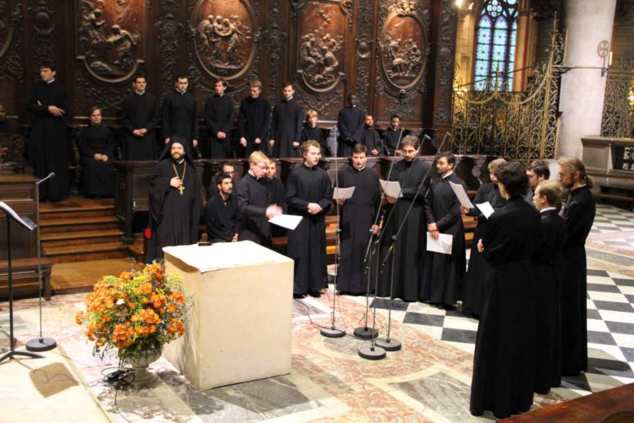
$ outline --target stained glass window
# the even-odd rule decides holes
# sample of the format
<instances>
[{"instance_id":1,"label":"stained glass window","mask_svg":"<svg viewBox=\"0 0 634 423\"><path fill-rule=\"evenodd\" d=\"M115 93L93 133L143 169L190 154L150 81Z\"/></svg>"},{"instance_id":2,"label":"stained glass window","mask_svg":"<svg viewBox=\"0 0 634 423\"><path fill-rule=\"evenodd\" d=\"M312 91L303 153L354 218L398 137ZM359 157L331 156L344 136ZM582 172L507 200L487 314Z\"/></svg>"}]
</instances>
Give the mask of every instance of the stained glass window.
<instances>
[{"instance_id":1,"label":"stained glass window","mask_svg":"<svg viewBox=\"0 0 634 423\"><path fill-rule=\"evenodd\" d=\"M496 87L500 90L512 90L517 30L517 0L486 0L481 11L476 29L476 40L474 74L474 86L476 90L492 89ZM499 77L495 80L496 73Z\"/></svg>"}]
</instances>

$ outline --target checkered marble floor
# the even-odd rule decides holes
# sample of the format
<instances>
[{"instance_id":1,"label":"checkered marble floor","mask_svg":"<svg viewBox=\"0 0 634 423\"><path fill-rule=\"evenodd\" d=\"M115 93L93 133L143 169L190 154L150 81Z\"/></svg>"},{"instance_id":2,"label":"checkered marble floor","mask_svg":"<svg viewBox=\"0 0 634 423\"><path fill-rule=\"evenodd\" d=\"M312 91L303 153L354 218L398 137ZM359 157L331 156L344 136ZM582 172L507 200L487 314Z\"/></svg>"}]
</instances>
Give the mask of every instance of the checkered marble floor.
<instances>
[{"instance_id":1,"label":"checkered marble floor","mask_svg":"<svg viewBox=\"0 0 634 423\"><path fill-rule=\"evenodd\" d=\"M609 271L588 268L588 293L587 297L588 327L589 367L586 373L577 377L564 379L561 391L563 397L567 395L564 391L574 392L583 395L634 381L634 278ZM394 300L392 316L405 324L467 352L473 353L478 324L477 320L463 316L459 310L446 310L422 303L406 303ZM634 213L611 206L598 205L596 218L589 242L590 248L597 248L621 254L630 267L634 268ZM387 305L385 299L376 299L377 308L385 309Z\"/></svg>"}]
</instances>

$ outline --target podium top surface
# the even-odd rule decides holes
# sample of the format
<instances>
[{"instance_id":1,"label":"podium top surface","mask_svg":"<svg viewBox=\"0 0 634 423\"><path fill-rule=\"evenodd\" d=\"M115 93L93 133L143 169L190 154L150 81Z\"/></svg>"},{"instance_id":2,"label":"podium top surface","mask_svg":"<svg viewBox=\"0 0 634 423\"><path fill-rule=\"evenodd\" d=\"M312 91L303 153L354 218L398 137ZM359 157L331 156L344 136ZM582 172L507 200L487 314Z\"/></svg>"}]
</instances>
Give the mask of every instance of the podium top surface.
<instances>
[{"instance_id":1,"label":"podium top surface","mask_svg":"<svg viewBox=\"0 0 634 423\"><path fill-rule=\"evenodd\" d=\"M204 273L226 269L254 266L269 263L286 263L293 262L293 260L270 249L261 246L251 241L241 241L237 242L232 242L216 243L209 246L200 246L196 244L190 245L174 246L164 247L163 250L166 256L171 256Z\"/></svg>"}]
</instances>

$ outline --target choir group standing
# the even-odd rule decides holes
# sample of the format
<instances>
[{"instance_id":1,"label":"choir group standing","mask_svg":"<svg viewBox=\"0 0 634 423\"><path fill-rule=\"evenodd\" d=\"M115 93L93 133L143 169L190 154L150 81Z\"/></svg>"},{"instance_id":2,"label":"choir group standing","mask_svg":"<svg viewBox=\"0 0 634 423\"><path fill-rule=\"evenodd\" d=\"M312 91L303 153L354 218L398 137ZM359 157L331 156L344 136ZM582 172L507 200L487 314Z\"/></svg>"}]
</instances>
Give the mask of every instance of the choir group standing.
<instances>
[{"instance_id":1,"label":"choir group standing","mask_svg":"<svg viewBox=\"0 0 634 423\"><path fill-rule=\"evenodd\" d=\"M497 418L529 410L534 392L543 393L560 384L562 375L576 375L587 368L585 241L592 225L595 211L585 166L577 159L559 159L559 182L550 181L547 163L535 162L526 170L521 164L498 159L488 164L492 182L481 184L474 203L489 202L495 211L487 218L477 209L463 209L449 184L464 184L454 172L455 158L450 152L437 155L433 169L419 157L419 138L403 135L396 122L383 138L374 133L372 117L361 113L352 95L338 118L338 154L352 159L338 174L339 187L356 187L352 198L338 201L341 209L340 293L366 294L364 253L371 237L380 241L378 257L394 254L394 261L381 261L377 296L389 296L391 277L394 283L392 296L407 301L423 301L445 308L454 308L461 300L463 313L479 318L471 393L471 413L477 416L490 409ZM237 182L234 169L226 162L214 181L204 217L209 240L228 242L247 239L271 247L274 231L268 220L283 213L302 215L300 226L288 233L288 255L295 260L294 296L317 295L327 286L325 216L331 208L333 191L329 177L319 164L325 146L316 127L316 113L309 111L306 127L301 128L304 114L293 98L293 85L285 84L283 101L273 109L260 95L261 85L257 81L251 84L249 97L240 104L238 118L241 149L249 156L249 171ZM150 213L154 236L150 243L150 257L161 258L161 246L197 243L202 202L200 184L192 160L199 145L195 102L187 90L187 78L177 79L176 92L166 98L162 110L162 133L166 144L150 191ZM30 103L36 115L30 154L38 177L65 164L63 157L44 161L48 146L36 141L46 133L62 137L59 125L65 113L63 93L54 85L54 72L45 67L41 70L43 81ZM157 100L145 92L145 78L137 77L132 95L125 100L123 126L127 130L126 155L129 159L152 158L155 152L151 138L157 123ZM80 147L83 162L90 175L85 190L100 193L113 179L106 165L112 154L113 136L102 126L100 110L96 107L91 113L91 126L82 132ZM205 118L212 133L209 150L214 158L231 155L227 140L231 129L233 103L224 94L224 81L217 81L205 107ZM378 175L366 165L369 155L393 154L398 149L402 158L389 169L387 179L400 183L401 196L382 195ZM292 168L285 187L276 175L275 165L265 153L277 156L303 156L303 163ZM462 213L479 218L467 271ZM437 240L441 234L453 236L451 254L431 253L426 248L427 236ZM43 194L52 200L64 195L61 189L50 189ZM374 217L380 209L380 224L374 226ZM567 200L562 203L562 186L567 192Z\"/></svg>"}]
</instances>

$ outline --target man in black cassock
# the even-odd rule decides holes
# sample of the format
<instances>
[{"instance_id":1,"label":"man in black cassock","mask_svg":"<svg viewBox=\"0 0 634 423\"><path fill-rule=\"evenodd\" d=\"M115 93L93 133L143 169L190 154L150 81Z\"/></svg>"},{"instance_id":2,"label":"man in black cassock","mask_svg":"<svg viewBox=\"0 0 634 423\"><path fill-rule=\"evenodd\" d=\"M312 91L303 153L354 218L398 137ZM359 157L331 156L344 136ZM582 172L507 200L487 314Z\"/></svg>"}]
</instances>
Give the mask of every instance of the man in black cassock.
<instances>
[{"instance_id":1,"label":"man in black cassock","mask_svg":"<svg viewBox=\"0 0 634 423\"><path fill-rule=\"evenodd\" d=\"M537 159L531 162L526 171L528 179L529 188L525 197L526 201L530 204L533 204L533 195L535 190L537 186L541 181L548 180L550 176L550 172L547 160Z\"/></svg>"},{"instance_id":2,"label":"man in black cassock","mask_svg":"<svg viewBox=\"0 0 634 423\"><path fill-rule=\"evenodd\" d=\"M82 166L81 179L81 191L83 195L90 197L113 197L115 188L115 173L114 168L111 162L116 147L116 143L111 129L102 124L102 116L101 109L93 107L90 114L90 125L80 131L78 147L80 154L80 161Z\"/></svg>"},{"instance_id":3,"label":"man in black cassock","mask_svg":"<svg viewBox=\"0 0 634 423\"><path fill-rule=\"evenodd\" d=\"M282 93L283 99L273 110L271 130L271 138L269 141L272 157L295 157L299 156L299 149L305 115L303 109L294 98L294 89L292 83L286 83L283 87Z\"/></svg>"},{"instance_id":4,"label":"man in black cassock","mask_svg":"<svg viewBox=\"0 0 634 423\"><path fill-rule=\"evenodd\" d=\"M268 165L268 157L260 151L254 151L249 157L249 170L239 181L236 188L236 194L240 219L238 236L241 241L249 240L269 248L272 246L271 224L267 221L272 217L283 214L280 205L274 204L273 197L267 177Z\"/></svg>"},{"instance_id":5,"label":"man in black cassock","mask_svg":"<svg viewBox=\"0 0 634 423\"><path fill-rule=\"evenodd\" d=\"M348 99L348 105L339 112L337 122L337 127L339 134L337 152L338 157L351 157L353 147L358 143L359 132L362 128L364 124L364 114L357 106L357 99L355 94L349 94Z\"/></svg>"},{"instance_id":6,"label":"man in black cassock","mask_svg":"<svg viewBox=\"0 0 634 423\"><path fill-rule=\"evenodd\" d=\"M358 133L357 139L359 144L366 146L369 154L373 156L378 156L385 153L385 149L383 145L383 142L379 134L376 130L374 124L374 119L372 115L366 114L364 120L364 124Z\"/></svg>"},{"instance_id":7,"label":"man in black cassock","mask_svg":"<svg viewBox=\"0 0 634 423\"><path fill-rule=\"evenodd\" d=\"M465 251L464 230L461 213L460 202L449 184L450 182L464 186L464 182L454 173L456 160L454 154L446 153L438 156L436 162L436 168L440 178L431 182L425 204L425 211L427 223L427 229L433 239L438 239L440 234L449 234L453 237L451 255L432 252L427 252L419 299L448 308L453 308L460 296L460 292L465 271Z\"/></svg>"},{"instance_id":8,"label":"man in black cassock","mask_svg":"<svg viewBox=\"0 0 634 423\"><path fill-rule=\"evenodd\" d=\"M569 191L567 201L562 209L561 214L566 223L566 236L563 248L562 289L561 309L562 321L562 374L566 376L574 376L587 369L587 306L586 302L587 292L587 270L585 244L593 223L595 215L595 204L591 194L592 180L588 177L584 164L577 158L563 158L559 160L560 167L559 178L563 187Z\"/></svg>"},{"instance_id":9,"label":"man in black cassock","mask_svg":"<svg viewBox=\"0 0 634 423\"><path fill-rule=\"evenodd\" d=\"M377 235L379 228L373 224L381 199L379 178L375 171L366 167L368 157L367 148L363 145L357 144L353 150L351 167L347 165L339 172L338 181L338 186L342 188L355 187L353 195L349 200L337 200L341 208L341 232L340 237L341 249L340 266L337 282L339 292L353 295L366 294L367 282L364 277L365 273L364 258L370 237L370 231Z\"/></svg>"},{"instance_id":10,"label":"man in black cassock","mask_svg":"<svg viewBox=\"0 0 634 423\"><path fill-rule=\"evenodd\" d=\"M218 175L215 179L215 187L216 191L211 196L207 204L206 213L207 233L209 242L234 242L238 240L239 219L238 208L236 198L233 194L233 181L231 175L225 173Z\"/></svg>"},{"instance_id":11,"label":"man in black cassock","mask_svg":"<svg viewBox=\"0 0 634 423\"><path fill-rule=\"evenodd\" d=\"M197 107L194 97L187 91L188 87L188 78L185 76L179 76L176 81L175 86L175 91L168 95L164 101L162 111L162 134L166 145L169 144L171 139L175 137L185 142L185 151L187 156L193 160L196 156L194 150L198 145L198 130Z\"/></svg>"},{"instance_id":12,"label":"man in black cassock","mask_svg":"<svg viewBox=\"0 0 634 423\"><path fill-rule=\"evenodd\" d=\"M322 157L329 157L330 152L326 142L326 137L323 130L317 126L318 118L318 114L315 110L309 109L306 113L306 117L305 121L303 125L301 136L301 142L309 140L316 140L321 146L322 153Z\"/></svg>"},{"instance_id":13,"label":"man in black cassock","mask_svg":"<svg viewBox=\"0 0 634 423\"><path fill-rule=\"evenodd\" d=\"M149 244L148 260L163 259L163 253L162 248L166 246L186 245L196 243L199 239L199 222L202 205L200 181L192 160L186 153L185 147L186 141L178 138L172 138L168 147L164 152L158 164L150 186L149 203L152 237Z\"/></svg>"},{"instance_id":14,"label":"man in black cassock","mask_svg":"<svg viewBox=\"0 0 634 423\"><path fill-rule=\"evenodd\" d=\"M53 171L57 175L39 186L40 201L61 201L69 195L69 183L68 168L69 162L68 153L67 130L65 118L68 114L68 108L66 95L62 86L56 79L56 71L54 66L50 64L45 64L40 67L40 76L42 81L34 86L32 95L28 102L28 106L34 116L31 134L27 149L28 159L34 171L34 177L43 178Z\"/></svg>"},{"instance_id":15,"label":"man in black cassock","mask_svg":"<svg viewBox=\"0 0 634 423\"><path fill-rule=\"evenodd\" d=\"M147 85L147 81L145 77L141 75L137 75L133 82L133 92L125 98L122 107L122 116L121 123L124 130L124 138L123 147L125 160L154 160L157 156L157 143L155 135L155 129L158 125L159 113L158 114L159 104L158 99L146 91Z\"/></svg>"},{"instance_id":16,"label":"man in black cassock","mask_svg":"<svg viewBox=\"0 0 634 423\"><path fill-rule=\"evenodd\" d=\"M385 232L381 239L380 258L382 263L387 254L392 243L392 236L396 235L399 227L403 226L391 254L395 254L394 283L393 298L400 298L409 302L418 300L424 262L426 223L424 209L424 187L418 188L428 182L425 178L429 175L430 165L422 160L417 158L420 146L419 141L415 136L406 136L401 142L401 148L404 158L395 164L388 179L397 181L401 184L402 197L396 198L385 196L386 202L391 205L384 213L385 217L383 227ZM390 255L387 263L380 269L379 288L378 296L390 296L391 263L392 259ZM406 214L413 202L413 207L406 219Z\"/></svg>"},{"instance_id":17,"label":"man in black cassock","mask_svg":"<svg viewBox=\"0 0 634 423\"><path fill-rule=\"evenodd\" d=\"M332 198L332 189L330 180L325 170L318 166L321 155L320 145L315 141L307 141L302 144L304 162L291 170L287 182L287 201L289 214L303 216L302 220L295 230L288 232L288 256L295 260L294 275L294 297L299 298L309 295L319 297L321 289L327 287L325 216L331 208Z\"/></svg>"},{"instance_id":18,"label":"man in black cassock","mask_svg":"<svg viewBox=\"0 0 634 423\"><path fill-rule=\"evenodd\" d=\"M536 207L540 212L540 243L534 258L535 266L535 282L537 323L535 392L546 395L552 387L558 387L561 383L561 308L560 303L561 289L562 250L565 237L565 223L559 215L559 208L561 204L561 185L556 181L545 180L535 187L533 199Z\"/></svg>"},{"instance_id":19,"label":"man in black cassock","mask_svg":"<svg viewBox=\"0 0 634 423\"><path fill-rule=\"evenodd\" d=\"M524 201L523 197L527 188L527 179L524 167L516 162L502 165L497 173L501 195L508 202L488 218L486 231L477 246L493 270L490 287L484 305L476 337L470 405L472 415L479 416L486 410L491 410L496 418L500 419L529 410L533 402L536 344L535 278L533 258L539 245L540 217L535 208Z\"/></svg>"},{"instance_id":20,"label":"man in black cassock","mask_svg":"<svg viewBox=\"0 0 634 423\"><path fill-rule=\"evenodd\" d=\"M386 151L384 154L391 156L395 154L398 149L401 139L408 134L409 131L402 129L400 125L400 118L397 114L392 115L390 120L390 124L383 133L383 140L385 147Z\"/></svg>"},{"instance_id":21,"label":"man in black cassock","mask_svg":"<svg viewBox=\"0 0 634 423\"><path fill-rule=\"evenodd\" d=\"M238 123L240 138L240 145L243 151L244 157L249 157L253 151L262 151L266 153L268 148L267 143L270 128L271 116L271 107L269 101L261 97L262 85L260 81L256 80L250 83L250 95L241 102L239 110Z\"/></svg>"},{"instance_id":22,"label":"man in black cassock","mask_svg":"<svg viewBox=\"0 0 634 423\"><path fill-rule=\"evenodd\" d=\"M468 268L464 280L464 285L462 311L465 315L477 318L481 315L483 303L485 298L488 285L492 272L491 268L476 247L478 240L481 239L486 225L486 218L476 206L472 209L464 209L465 214L477 217L477 225L474 232L474 236L471 247ZM499 193L498 182L495 175L499 166L507 162L503 158L499 158L492 161L488 164L488 168L491 182L482 184L478 190L472 204L477 204L488 202L496 210L504 206L505 201Z\"/></svg>"},{"instance_id":23,"label":"man in black cassock","mask_svg":"<svg viewBox=\"0 0 634 423\"><path fill-rule=\"evenodd\" d=\"M209 144L205 150L207 158L216 159L224 159L232 156L230 134L233 123L234 104L230 97L225 95L226 83L223 79L219 79L214 82L214 95L210 94L206 101L204 109L204 117L210 132L210 136Z\"/></svg>"}]
</instances>

